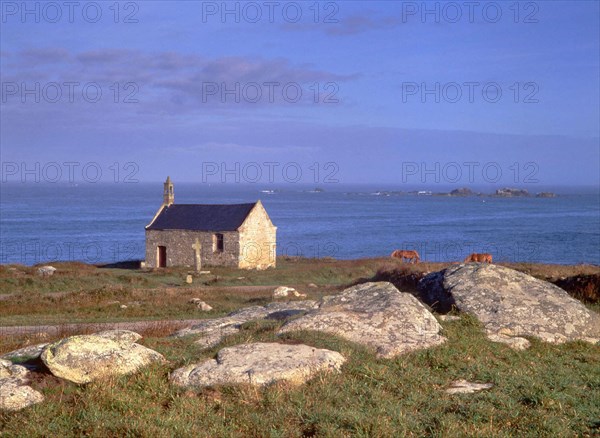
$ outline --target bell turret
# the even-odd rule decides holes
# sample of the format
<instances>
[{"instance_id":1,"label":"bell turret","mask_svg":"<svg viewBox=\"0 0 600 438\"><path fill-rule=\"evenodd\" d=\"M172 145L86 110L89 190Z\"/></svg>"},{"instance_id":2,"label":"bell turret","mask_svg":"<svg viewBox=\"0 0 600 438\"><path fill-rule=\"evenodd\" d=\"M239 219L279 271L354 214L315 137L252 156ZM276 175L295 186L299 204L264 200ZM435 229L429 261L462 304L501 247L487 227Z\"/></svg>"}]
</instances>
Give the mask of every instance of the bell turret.
<instances>
[{"instance_id":1,"label":"bell turret","mask_svg":"<svg viewBox=\"0 0 600 438\"><path fill-rule=\"evenodd\" d=\"M168 176L164 184L163 203L165 206L169 206L173 204L174 202L174 187L169 176Z\"/></svg>"}]
</instances>

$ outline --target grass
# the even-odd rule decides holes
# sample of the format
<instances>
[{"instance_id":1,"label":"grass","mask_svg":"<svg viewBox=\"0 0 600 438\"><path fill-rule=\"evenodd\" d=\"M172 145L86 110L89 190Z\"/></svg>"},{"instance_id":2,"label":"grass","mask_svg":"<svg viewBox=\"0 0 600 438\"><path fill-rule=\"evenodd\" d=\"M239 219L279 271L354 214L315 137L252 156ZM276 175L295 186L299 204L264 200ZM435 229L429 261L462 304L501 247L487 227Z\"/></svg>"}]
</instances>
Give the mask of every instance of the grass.
<instances>
[{"instance_id":1,"label":"grass","mask_svg":"<svg viewBox=\"0 0 600 438\"><path fill-rule=\"evenodd\" d=\"M240 332L225 339L219 346L203 352L193 343L194 337L178 339L168 337L177 327L175 322L155 322L143 329L143 344L164 354L170 363L148 367L137 374L79 386L41 372L33 373L32 385L46 396L45 402L16 413L0 413L0 436L13 436L235 436L254 437L347 436L600 436L600 347L576 341L558 346L531 340L533 346L527 351L513 351L504 345L488 342L475 318L463 315L462 320L442 323L447 344L391 359L378 359L370 349L318 332L296 332L277 337L278 321L260 321L244 324ZM219 316L237 308L270 302L273 286L290 285L314 299L360 281L391 276L409 292L424 273L444 268L443 264L402 265L384 258L347 261L296 259L280 259L276 270L257 272L219 268L187 285L184 281L187 269L174 269L151 272L63 264L52 278L37 277L34 267L0 266L0 284L5 297L0 300L0 324L83 321L198 318ZM348 359L340 374L321 374L301 387L278 384L259 389L245 386L182 390L168 384L169 373L176 368L214 356L224 346L256 341L300 343L339 351ZM547 280L599 274L599 267L578 266L519 265L512 266ZM456 379L495 384L491 390L469 395L448 395L443 390ZM0 338L0 353L20 346L54 339L31 335ZM216 309L209 314L201 313L187 301L197 295ZM74 333L64 330L53 337L60 338ZM129 306L124 310L114 300Z\"/></svg>"},{"instance_id":2,"label":"grass","mask_svg":"<svg viewBox=\"0 0 600 438\"><path fill-rule=\"evenodd\" d=\"M76 263L56 263L58 270L52 277L36 276L36 268L18 265L0 266L0 326L59 324L82 322L111 322L137 320L185 319L206 317L187 302L192 298L199 296L215 308L214 315L222 314L246 305L263 304L270 301L273 288L280 285L292 286L314 299L332 293L358 281L385 279L392 281L402 290L413 291L419 279L427 272L443 269L448 263L424 263L417 265L407 265L391 259L370 259L352 260L279 258L277 269L262 271L242 271L230 268L211 268L211 274L195 277L192 286L184 282L189 269L183 268L149 271L126 269L110 269ZM559 283L580 298L589 297L590 304L598 300L599 267L586 265L570 266L523 264L514 264L510 266L540 278ZM580 279L585 275L596 280L582 283L571 279ZM310 282L316 284L318 288L309 287Z\"/></svg>"},{"instance_id":3,"label":"grass","mask_svg":"<svg viewBox=\"0 0 600 438\"><path fill-rule=\"evenodd\" d=\"M294 437L308 436L593 436L600 431L600 388L599 347L577 342L558 346L543 344L534 340L531 350L520 352L487 341L475 319L465 317L459 321L443 323L445 335L449 340L445 345L399 357L393 360L377 359L372 351L334 337L312 332L291 333L279 338L275 335L279 322L263 322L246 324L241 332L227 339L219 348L244 342L263 341L298 342L339 351L348 359L340 374L321 374L301 387L278 384L259 389L246 386L220 387L191 391L171 387L168 382L169 372L179 366L214 356L218 347L203 353L197 351L191 339L147 338L144 344L164 354L172 363L152 366L135 375L79 386L41 375L34 383L46 396L46 402L17 413L0 413L0 425L4 436L208 436ZM448 395L443 391L452 381L460 378L495 384L491 390L471 395Z\"/></svg>"}]
</instances>

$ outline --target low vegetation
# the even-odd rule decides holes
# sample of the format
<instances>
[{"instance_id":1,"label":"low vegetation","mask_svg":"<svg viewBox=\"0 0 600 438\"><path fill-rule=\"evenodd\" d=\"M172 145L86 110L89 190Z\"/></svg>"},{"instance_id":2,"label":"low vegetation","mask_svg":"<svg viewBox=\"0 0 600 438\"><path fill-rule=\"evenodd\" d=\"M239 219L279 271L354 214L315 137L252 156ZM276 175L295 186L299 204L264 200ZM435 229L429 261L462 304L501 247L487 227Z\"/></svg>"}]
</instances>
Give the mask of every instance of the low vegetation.
<instances>
[{"instance_id":1,"label":"low vegetation","mask_svg":"<svg viewBox=\"0 0 600 438\"><path fill-rule=\"evenodd\" d=\"M5 436L286 436L597 436L600 432L600 347L578 341L556 346L532 340L532 347L524 352L487 341L477 320L463 314L460 320L442 322L447 344L391 359L379 359L368 349L328 335L311 332L291 333L276 337L279 321L256 321L245 324L242 330L211 350L201 352L191 338L178 339L168 337L178 326L175 320L214 317L244 306L269 303L274 286L289 285L315 299L355 283L375 279L389 279L410 293L424 273L441 269L447 265L423 263L412 267L385 258L348 261L295 259L280 259L276 270L257 272L218 268L186 285L187 269L173 269L150 272L72 264L52 264L59 269L52 277L39 277L33 267L0 266L0 326L134 320L156 320L141 331L146 337L141 343L165 355L169 364L151 366L138 374L86 385L70 384L42 371L33 373L32 387L41 391L47 400L17 413L0 413L0 435ZM212 388L194 391L177 389L168 384L168 374L175 368L214 356L221 347L255 341L300 343L339 351L348 359L340 374L322 374L299 388L278 384L260 389L244 386ZM600 268L592 266L521 265L510 266L554 282L565 281L588 289L587 276L600 277ZM70 334L67 330L54 335L1 336L0 352ZM468 395L448 395L443 390L456 379L494 384L490 390ZM215 308L205 314L187 301L198 296ZM81 330L93 331L93 325Z\"/></svg>"}]
</instances>

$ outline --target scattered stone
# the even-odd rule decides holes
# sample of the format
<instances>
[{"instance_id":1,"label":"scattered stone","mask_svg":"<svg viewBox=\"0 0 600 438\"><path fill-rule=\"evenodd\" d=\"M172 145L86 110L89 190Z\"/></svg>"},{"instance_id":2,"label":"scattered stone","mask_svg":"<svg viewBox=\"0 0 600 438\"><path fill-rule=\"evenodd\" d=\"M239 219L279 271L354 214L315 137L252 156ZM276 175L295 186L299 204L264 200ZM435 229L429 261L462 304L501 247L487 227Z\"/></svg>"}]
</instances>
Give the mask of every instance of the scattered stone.
<instances>
[{"instance_id":1,"label":"scattered stone","mask_svg":"<svg viewBox=\"0 0 600 438\"><path fill-rule=\"evenodd\" d=\"M319 349L305 345L290 345L275 343L252 343L226 348L219 351L216 359L210 359L201 363L177 369L171 375L170 381L175 385L182 387L203 387L217 385L237 384L266 385L280 381L284 381L297 385L303 383L320 371L339 371L346 358L336 352L324 349Z\"/></svg>"},{"instance_id":2,"label":"scattered stone","mask_svg":"<svg viewBox=\"0 0 600 438\"><path fill-rule=\"evenodd\" d=\"M43 401L44 398L42 394L27 385L29 372L26 368L20 365L13 365L9 360L0 359L0 410L13 411L17 411L24 408Z\"/></svg>"},{"instance_id":3,"label":"scattered stone","mask_svg":"<svg viewBox=\"0 0 600 438\"><path fill-rule=\"evenodd\" d=\"M307 297L307 294L301 293L297 292L299 291L294 290L293 293L294 296L297 297Z\"/></svg>"},{"instance_id":4,"label":"scattered stone","mask_svg":"<svg viewBox=\"0 0 600 438\"><path fill-rule=\"evenodd\" d=\"M316 288L318 287L317 285L313 283L309 283L308 286L308 287L312 288Z\"/></svg>"},{"instance_id":5,"label":"scattered stone","mask_svg":"<svg viewBox=\"0 0 600 438\"><path fill-rule=\"evenodd\" d=\"M531 345L530 341L522 337L514 337L509 335L501 334L496 334L492 333L487 335L487 337L490 341L494 342L507 344L511 348L519 351L528 349Z\"/></svg>"},{"instance_id":6,"label":"scattered stone","mask_svg":"<svg viewBox=\"0 0 600 438\"><path fill-rule=\"evenodd\" d=\"M38 275L45 276L52 276L57 269L52 266L47 265L45 266L39 267L37 270Z\"/></svg>"},{"instance_id":7,"label":"scattered stone","mask_svg":"<svg viewBox=\"0 0 600 438\"><path fill-rule=\"evenodd\" d=\"M281 298L286 297L290 294L288 293L293 293L296 289L284 286L280 286L275 289L272 294L273 298Z\"/></svg>"},{"instance_id":8,"label":"scattered stone","mask_svg":"<svg viewBox=\"0 0 600 438\"><path fill-rule=\"evenodd\" d=\"M476 392L483 390L492 388L493 384L489 383L485 383L485 384L469 382L465 380L461 379L456 381L452 382L450 386L445 392L451 394L468 394Z\"/></svg>"},{"instance_id":9,"label":"scattered stone","mask_svg":"<svg viewBox=\"0 0 600 438\"><path fill-rule=\"evenodd\" d=\"M203 311L210 311L214 309L209 305L199 298L193 298L188 301L189 304L193 304L194 305Z\"/></svg>"},{"instance_id":10,"label":"scattered stone","mask_svg":"<svg viewBox=\"0 0 600 438\"><path fill-rule=\"evenodd\" d=\"M284 303L271 303L266 306L252 306L235 311L222 318L208 319L202 322L176 332L171 336L180 337L192 335L200 335L200 339L195 342L204 349L212 348L221 342L224 337L238 333L241 325L252 320L271 319L281 320L295 316L305 314L306 312L315 308L317 303L314 301L307 300L303 301L296 301Z\"/></svg>"},{"instance_id":11,"label":"scattered stone","mask_svg":"<svg viewBox=\"0 0 600 438\"><path fill-rule=\"evenodd\" d=\"M111 330L89 335L81 335L69 337L49 345L44 350L41 355L42 361L55 376L80 384L87 383L104 377L129 374L136 372L142 367L158 361L165 361L164 357L157 352L136 343L142 337L137 333L126 330Z\"/></svg>"},{"instance_id":12,"label":"scattered stone","mask_svg":"<svg viewBox=\"0 0 600 438\"><path fill-rule=\"evenodd\" d=\"M129 307L127 305L123 304L119 306L121 307L119 308L123 309L127 309Z\"/></svg>"},{"instance_id":13,"label":"scattered stone","mask_svg":"<svg viewBox=\"0 0 600 438\"><path fill-rule=\"evenodd\" d=\"M203 311L210 311L214 309L209 305L203 301L198 304L198 308L199 308Z\"/></svg>"},{"instance_id":14,"label":"scattered stone","mask_svg":"<svg viewBox=\"0 0 600 438\"><path fill-rule=\"evenodd\" d=\"M193 282L193 276L191 275L187 275L185 280L187 284L192 284Z\"/></svg>"},{"instance_id":15,"label":"scattered stone","mask_svg":"<svg viewBox=\"0 0 600 438\"><path fill-rule=\"evenodd\" d=\"M439 334L442 327L431 313L411 294L401 292L388 282L364 283L347 289L338 295L323 298L318 308L297 319L288 322L280 329L279 333L301 330L314 330L333 334L363 345L376 347L378 357L390 358L403 353L443 344L446 339Z\"/></svg>"},{"instance_id":16,"label":"scattered stone","mask_svg":"<svg viewBox=\"0 0 600 438\"><path fill-rule=\"evenodd\" d=\"M34 360L39 358L43 350L49 343L42 343L25 347L3 354L0 359L4 359L11 360L14 362L21 362L30 360Z\"/></svg>"},{"instance_id":17,"label":"scattered stone","mask_svg":"<svg viewBox=\"0 0 600 438\"><path fill-rule=\"evenodd\" d=\"M495 342L503 342L516 349L523 349L529 347L529 341L522 336L536 337L548 343L561 343L578 340L596 343L600 341L600 315L587 309L582 303L570 296L567 292L552 284L512 269L497 265L472 263L453 266L425 277L420 284L424 301L434 306L438 305L441 311L456 307L461 311L473 314L484 326L488 338Z\"/></svg>"},{"instance_id":18,"label":"scattered stone","mask_svg":"<svg viewBox=\"0 0 600 438\"><path fill-rule=\"evenodd\" d=\"M205 271L199 271L198 274L201 275L207 275L211 273L211 271L203 270Z\"/></svg>"},{"instance_id":19,"label":"scattered stone","mask_svg":"<svg viewBox=\"0 0 600 438\"><path fill-rule=\"evenodd\" d=\"M242 280L246 278L247 277L240 276L242 277L237 277L237 280Z\"/></svg>"}]
</instances>

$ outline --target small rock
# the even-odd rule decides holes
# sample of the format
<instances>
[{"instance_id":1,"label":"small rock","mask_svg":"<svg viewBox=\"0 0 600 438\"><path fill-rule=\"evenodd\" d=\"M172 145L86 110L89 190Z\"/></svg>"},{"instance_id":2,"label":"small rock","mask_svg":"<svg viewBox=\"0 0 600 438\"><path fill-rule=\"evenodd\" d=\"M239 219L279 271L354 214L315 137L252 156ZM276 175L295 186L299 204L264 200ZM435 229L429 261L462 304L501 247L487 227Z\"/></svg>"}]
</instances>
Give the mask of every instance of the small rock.
<instances>
[{"instance_id":1,"label":"small rock","mask_svg":"<svg viewBox=\"0 0 600 438\"><path fill-rule=\"evenodd\" d=\"M272 294L273 298L281 298L286 297L291 293L295 292L295 289L293 288L288 287L284 286L280 286L275 289Z\"/></svg>"},{"instance_id":2,"label":"small rock","mask_svg":"<svg viewBox=\"0 0 600 438\"><path fill-rule=\"evenodd\" d=\"M123 309L127 309L129 307L127 305L123 304L119 306L121 307L119 308Z\"/></svg>"},{"instance_id":3,"label":"small rock","mask_svg":"<svg viewBox=\"0 0 600 438\"><path fill-rule=\"evenodd\" d=\"M207 312L213 310L213 308L209 305L206 303L202 301L203 302L198 303L198 308L199 308L203 311Z\"/></svg>"},{"instance_id":4,"label":"small rock","mask_svg":"<svg viewBox=\"0 0 600 438\"><path fill-rule=\"evenodd\" d=\"M452 382L450 386L445 392L451 394L468 394L483 390L492 388L493 384L489 383L485 383L485 384L469 382L465 380L462 379Z\"/></svg>"},{"instance_id":5,"label":"small rock","mask_svg":"<svg viewBox=\"0 0 600 438\"><path fill-rule=\"evenodd\" d=\"M49 343L43 343L41 344L33 345L25 347L3 354L0 359L5 359L17 361L30 360L34 360L38 358L41 354L43 350Z\"/></svg>"},{"instance_id":6,"label":"small rock","mask_svg":"<svg viewBox=\"0 0 600 438\"><path fill-rule=\"evenodd\" d=\"M309 283L308 286L308 287L312 288L316 288L318 287L317 285L313 283Z\"/></svg>"},{"instance_id":7,"label":"small rock","mask_svg":"<svg viewBox=\"0 0 600 438\"><path fill-rule=\"evenodd\" d=\"M0 378L4 383L9 381L13 383L25 383L27 380L28 370L24 367L20 365L15 365L9 360L4 359L0 359Z\"/></svg>"},{"instance_id":8,"label":"small rock","mask_svg":"<svg viewBox=\"0 0 600 438\"><path fill-rule=\"evenodd\" d=\"M43 395L29 386L27 386L29 372L25 367L18 365L13 365L10 361L6 360L0 359L0 410L13 411L17 411L24 408L43 401L44 399Z\"/></svg>"},{"instance_id":9,"label":"small rock","mask_svg":"<svg viewBox=\"0 0 600 438\"><path fill-rule=\"evenodd\" d=\"M47 265L45 266L39 267L37 270L38 275L45 276L52 276L56 270L57 269L52 266Z\"/></svg>"},{"instance_id":10,"label":"small rock","mask_svg":"<svg viewBox=\"0 0 600 438\"><path fill-rule=\"evenodd\" d=\"M292 384L302 384L320 371L339 371L346 358L336 352L324 349L319 349L305 345L290 345L274 343L254 343L225 348L219 351L216 360L210 359L201 363L177 369L171 375L170 379L173 385L184 387L203 387L216 385L237 384L265 385L280 381L286 381Z\"/></svg>"},{"instance_id":11,"label":"small rock","mask_svg":"<svg viewBox=\"0 0 600 438\"><path fill-rule=\"evenodd\" d=\"M303 293L299 293L298 291L294 290L293 293L294 296L297 297L307 297L307 295Z\"/></svg>"},{"instance_id":12,"label":"small rock","mask_svg":"<svg viewBox=\"0 0 600 438\"><path fill-rule=\"evenodd\" d=\"M198 274L201 275L207 275L211 273L211 271L199 271Z\"/></svg>"},{"instance_id":13,"label":"small rock","mask_svg":"<svg viewBox=\"0 0 600 438\"><path fill-rule=\"evenodd\" d=\"M188 303L191 304L197 305L199 303L203 302L201 298L194 297L189 300Z\"/></svg>"},{"instance_id":14,"label":"small rock","mask_svg":"<svg viewBox=\"0 0 600 438\"><path fill-rule=\"evenodd\" d=\"M193 282L193 276L191 275L187 275L185 280L187 284L192 284Z\"/></svg>"},{"instance_id":15,"label":"small rock","mask_svg":"<svg viewBox=\"0 0 600 438\"><path fill-rule=\"evenodd\" d=\"M511 336L497 333L488 333L487 337L490 341L494 342L507 344L511 348L515 350L524 350L529 348L531 344L528 340L522 337L515 336Z\"/></svg>"},{"instance_id":16,"label":"small rock","mask_svg":"<svg viewBox=\"0 0 600 438\"><path fill-rule=\"evenodd\" d=\"M242 277L237 277L237 280L242 280L246 278L247 277L240 276Z\"/></svg>"},{"instance_id":17,"label":"small rock","mask_svg":"<svg viewBox=\"0 0 600 438\"><path fill-rule=\"evenodd\" d=\"M79 335L66 338L47 346L41 354L42 361L55 376L77 383L86 383L109 376L130 374L136 372L142 367L154 362L165 362L164 356L155 351L136 343L142 337L137 333L126 330L111 330L89 335Z\"/></svg>"}]
</instances>

